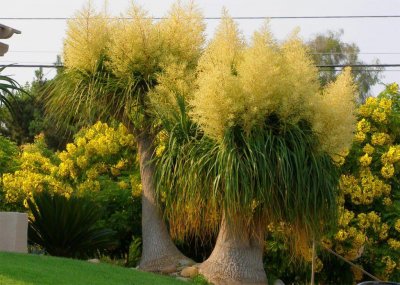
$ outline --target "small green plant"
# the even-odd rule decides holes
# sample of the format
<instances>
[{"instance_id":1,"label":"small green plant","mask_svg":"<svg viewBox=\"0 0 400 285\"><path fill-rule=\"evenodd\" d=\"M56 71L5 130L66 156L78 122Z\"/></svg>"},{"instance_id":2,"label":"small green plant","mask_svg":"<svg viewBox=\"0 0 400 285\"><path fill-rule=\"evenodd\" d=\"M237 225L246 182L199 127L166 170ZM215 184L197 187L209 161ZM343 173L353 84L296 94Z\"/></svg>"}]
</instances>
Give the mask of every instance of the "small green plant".
<instances>
[{"instance_id":1,"label":"small green plant","mask_svg":"<svg viewBox=\"0 0 400 285\"><path fill-rule=\"evenodd\" d=\"M68 198L56 193L51 194L46 191L34 194L33 198L28 200L28 206L32 215L29 219L29 224L28 237L31 244L42 246L48 254L56 256L79 258L86 258L94 256L96 252L116 246L116 242L114 238L114 231L104 228L99 228L96 224L100 217L101 213L94 203L86 199L75 197Z\"/></svg>"},{"instance_id":2,"label":"small green plant","mask_svg":"<svg viewBox=\"0 0 400 285\"><path fill-rule=\"evenodd\" d=\"M137 237L132 237L132 241L129 248L129 252L127 260L127 266L130 267L136 267L138 264L140 260L141 254L141 247L142 243L141 238Z\"/></svg>"}]
</instances>

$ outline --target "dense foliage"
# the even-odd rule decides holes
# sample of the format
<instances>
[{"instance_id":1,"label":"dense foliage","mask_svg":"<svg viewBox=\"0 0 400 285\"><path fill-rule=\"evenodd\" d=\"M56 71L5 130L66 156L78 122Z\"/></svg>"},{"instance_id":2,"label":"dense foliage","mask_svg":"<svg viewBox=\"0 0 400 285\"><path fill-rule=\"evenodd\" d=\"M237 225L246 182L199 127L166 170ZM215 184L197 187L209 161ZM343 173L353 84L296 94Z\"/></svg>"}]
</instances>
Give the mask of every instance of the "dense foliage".
<instances>
[{"instance_id":1,"label":"dense foliage","mask_svg":"<svg viewBox=\"0 0 400 285\"><path fill-rule=\"evenodd\" d=\"M3 174L6 173L13 172L18 168L19 164L18 156L19 154L19 150L15 143L12 142L8 139L0 135L0 211L8 210L12 209L10 208L5 201L5 194L3 190Z\"/></svg>"},{"instance_id":2,"label":"dense foliage","mask_svg":"<svg viewBox=\"0 0 400 285\"><path fill-rule=\"evenodd\" d=\"M59 194L44 191L39 193L35 193L32 199L27 200L30 214L28 236L29 242L34 245L40 245L49 255L57 256L79 258L86 258L95 256L98 252L115 247L117 243L112 230L100 227L96 225L102 214L100 208L90 200L79 197L75 197L67 198Z\"/></svg>"},{"instance_id":3,"label":"dense foliage","mask_svg":"<svg viewBox=\"0 0 400 285\"><path fill-rule=\"evenodd\" d=\"M24 211L28 201L34 194L47 190L54 194L58 193L66 197L84 197L96 203L101 209L102 214L98 224L113 229L120 243L110 254L121 257L128 252L130 242L133 235L140 236L140 181L138 171L135 165L136 155L133 136L127 133L126 128L121 125L114 128L100 122L78 133L73 143L67 144L66 150L55 153L47 148L42 136L37 137L35 143L23 146L21 154L17 158L21 163L16 171L11 170L4 174L2 181L3 185L2 194L5 198L1 205L9 209Z\"/></svg>"},{"instance_id":4,"label":"dense foliage","mask_svg":"<svg viewBox=\"0 0 400 285\"><path fill-rule=\"evenodd\" d=\"M358 123L353 145L343 166L343 174L340 181L339 206L339 229L332 241L326 244L348 259L360 264L369 271L383 280L400 281L400 272L398 262L400 255L400 205L398 200L400 196L400 183L399 179L400 167L400 96L397 84L391 84L377 97L371 97L367 99L365 104L361 105L358 110ZM354 270L355 280L359 280L363 277L361 272Z\"/></svg>"},{"instance_id":5,"label":"dense foliage","mask_svg":"<svg viewBox=\"0 0 400 285\"><path fill-rule=\"evenodd\" d=\"M351 284L356 281L371 280L359 270L342 261L324 249L326 247L333 250L366 270L382 280L400 281L398 261L400 250L398 246L399 234L399 207L398 203L400 186L399 175L400 148L399 144L400 140L400 96L398 85L394 83L388 86L379 96L367 98L366 103L358 107L358 122L352 147L340 162L342 170L338 200L338 228L320 241L319 254L316 260L317 280L329 284ZM301 283L308 278L312 256L310 246L302 252L306 263L293 258L287 245L287 237L290 232L286 225L273 225L270 230L266 244L266 263L266 268L286 282Z\"/></svg>"}]
</instances>

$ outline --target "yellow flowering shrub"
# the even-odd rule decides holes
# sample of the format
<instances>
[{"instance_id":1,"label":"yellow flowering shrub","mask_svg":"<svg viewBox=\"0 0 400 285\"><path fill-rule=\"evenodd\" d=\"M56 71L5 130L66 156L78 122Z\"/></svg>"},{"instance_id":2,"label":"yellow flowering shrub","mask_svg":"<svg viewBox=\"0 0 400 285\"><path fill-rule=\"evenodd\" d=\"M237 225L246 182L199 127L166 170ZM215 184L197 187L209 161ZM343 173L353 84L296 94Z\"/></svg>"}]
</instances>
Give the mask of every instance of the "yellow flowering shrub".
<instances>
[{"instance_id":1,"label":"yellow flowering shrub","mask_svg":"<svg viewBox=\"0 0 400 285\"><path fill-rule=\"evenodd\" d=\"M400 281L400 268L397 264L400 257L400 197L400 108L400 97L397 84L391 84L377 97L368 98L365 103L358 108L358 121L352 147L343 167L343 174L340 179L338 231L332 236L332 247L336 252L361 265L369 271L383 280ZM361 271L352 269L355 281L363 280Z\"/></svg>"},{"instance_id":2,"label":"yellow flowering shrub","mask_svg":"<svg viewBox=\"0 0 400 285\"><path fill-rule=\"evenodd\" d=\"M5 197L5 201L10 205L14 205L15 209L22 209L26 204L26 200L31 197L33 193L45 190L50 190L68 196L73 192L72 188L55 177L57 170L58 158L53 154L45 149L44 137L41 135L35 138L35 143L23 146L19 159L21 163L19 169L14 172L4 174L2 180Z\"/></svg>"},{"instance_id":3,"label":"yellow flowering shrub","mask_svg":"<svg viewBox=\"0 0 400 285\"><path fill-rule=\"evenodd\" d=\"M105 182L110 188L110 183L114 183L114 188L127 189L130 183L129 173L135 161L135 142L133 137L122 124L115 128L111 127L104 123L98 122L90 128L80 131L74 141L66 145L66 150L56 153L47 150L42 136L37 137L34 144L23 146L19 159L21 161L19 169L12 173L5 173L2 180L6 202L21 205L34 193L46 190L63 194L68 197L73 194L80 195L87 193L100 191Z\"/></svg>"},{"instance_id":4,"label":"yellow flowering shrub","mask_svg":"<svg viewBox=\"0 0 400 285\"><path fill-rule=\"evenodd\" d=\"M134 138L122 124L115 128L108 126L106 123L98 122L91 127L83 130L77 134L74 142L67 144L66 149L56 154L60 161L56 176L63 180L67 180L72 185L73 185L78 193L89 191L99 191L101 187L102 176L109 176L116 180L117 185L123 185L126 190L126 186L123 182L127 183L130 180L118 181L118 176L129 177L129 167L131 167L135 159L135 142Z\"/></svg>"}]
</instances>

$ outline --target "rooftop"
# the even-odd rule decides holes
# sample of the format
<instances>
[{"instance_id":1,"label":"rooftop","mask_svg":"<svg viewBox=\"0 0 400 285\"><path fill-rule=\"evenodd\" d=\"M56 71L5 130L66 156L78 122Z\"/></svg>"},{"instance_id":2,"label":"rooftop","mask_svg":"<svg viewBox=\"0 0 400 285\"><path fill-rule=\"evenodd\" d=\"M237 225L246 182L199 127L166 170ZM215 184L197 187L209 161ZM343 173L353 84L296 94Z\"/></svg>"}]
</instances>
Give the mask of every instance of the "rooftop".
<instances>
[{"instance_id":1,"label":"rooftop","mask_svg":"<svg viewBox=\"0 0 400 285\"><path fill-rule=\"evenodd\" d=\"M21 34L21 31L17 30L2 24L0 24L0 39L6 39L10 38L13 34ZM8 50L8 45L1 42L0 43L0 56L4 56L4 55Z\"/></svg>"}]
</instances>

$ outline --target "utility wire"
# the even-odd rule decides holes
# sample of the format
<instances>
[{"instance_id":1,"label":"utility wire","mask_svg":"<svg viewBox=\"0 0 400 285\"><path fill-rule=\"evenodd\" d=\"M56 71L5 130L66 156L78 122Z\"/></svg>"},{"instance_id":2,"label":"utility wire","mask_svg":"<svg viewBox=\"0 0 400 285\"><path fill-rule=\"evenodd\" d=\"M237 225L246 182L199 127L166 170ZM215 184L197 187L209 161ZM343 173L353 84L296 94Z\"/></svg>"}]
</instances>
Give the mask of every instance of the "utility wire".
<instances>
[{"instance_id":1,"label":"utility wire","mask_svg":"<svg viewBox=\"0 0 400 285\"><path fill-rule=\"evenodd\" d=\"M335 68L354 67L358 68L357 67L379 68L394 67L400 67L400 64L336 64L338 65L333 64L331 65L316 65L317 67L322 68Z\"/></svg>"},{"instance_id":2,"label":"utility wire","mask_svg":"<svg viewBox=\"0 0 400 285\"><path fill-rule=\"evenodd\" d=\"M396 67L400 67L400 64L395 63L397 64L330 64L316 65L316 67L321 68L342 68L346 67L359 68L375 68ZM6 66L7 67L33 67L54 68L60 68L64 67L64 65L58 64L57 65L53 64L17 64L13 65L11 64L7 65L3 64L2 65L0 61L0 67Z\"/></svg>"},{"instance_id":3,"label":"utility wire","mask_svg":"<svg viewBox=\"0 0 400 285\"><path fill-rule=\"evenodd\" d=\"M336 52L322 52L320 53L312 53L310 54L317 55L400 55L400 52L363 52L355 53L357 52L352 53ZM53 51L47 50L49 51L43 50L11 50L6 53L60 53L60 51L59 51L51 50Z\"/></svg>"},{"instance_id":4,"label":"utility wire","mask_svg":"<svg viewBox=\"0 0 400 285\"><path fill-rule=\"evenodd\" d=\"M231 17L232 19L237 20L260 20L269 19L274 20L297 19L371 19L394 18L400 18L400 15L333 15L331 16L243 16ZM75 17L0 17L0 20L65 20L76 19ZM157 20L167 19L169 17L145 17L146 19L150 19ZM220 20L222 17L204 17L205 20ZM133 19L130 17L109 17L109 19Z\"/></svg>"}]
</instances>

